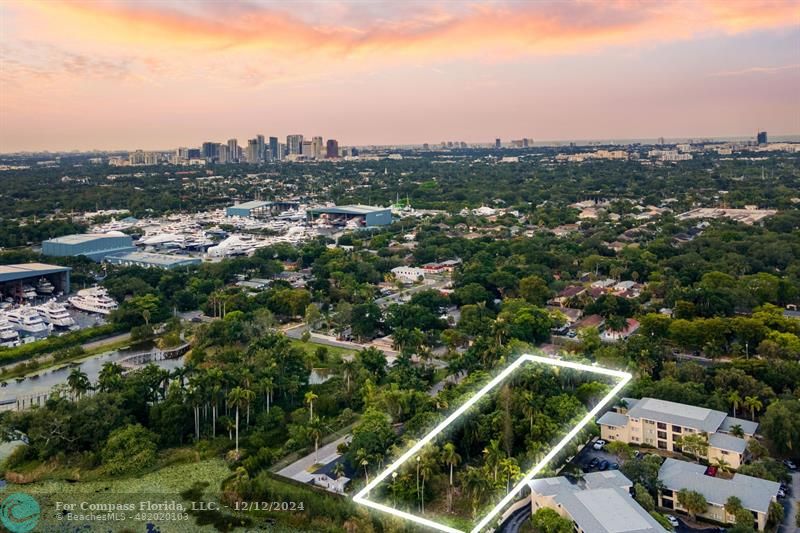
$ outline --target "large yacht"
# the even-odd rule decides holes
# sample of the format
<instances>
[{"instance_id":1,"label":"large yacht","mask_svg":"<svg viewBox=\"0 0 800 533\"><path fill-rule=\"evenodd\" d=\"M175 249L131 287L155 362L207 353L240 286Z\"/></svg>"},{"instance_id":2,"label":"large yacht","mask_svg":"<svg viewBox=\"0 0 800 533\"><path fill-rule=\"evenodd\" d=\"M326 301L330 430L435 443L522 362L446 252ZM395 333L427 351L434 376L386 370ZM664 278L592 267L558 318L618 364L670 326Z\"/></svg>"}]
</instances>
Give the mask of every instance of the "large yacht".
<instances>
[{"instance_id":1,"label":"large yacht","mask_svg":"<svg viewBox=\"0 0 800 533\"><path fill-rule=\"evenodd\" d=\"M49 332L48 328L37 311L33 308L26 305L6 312L6 316L9 322L20 334L28 336L41 337L46 336Z\"/></svg>"},{"instance_id":2,"label":"large yacht","mask_svg":"<svg viewBox=\"0 0 800 533\"><path fill-rule=\"evenodd\" d=\"M36 289L33 287L29 285L23 285L22 288L22 294L23 298L28 299L32 299L36 298L37 294Z\"/></svg>"},{"instance_id":3,"label":"large yacht","mask_svg":"<svg viewBox=\"0 0 800 533\"><path fill-rule=\"evenodd\" d=\"M76 295L68 298L69 303L77 309L91 313L95 313L107 315L118 308L117 303L110 297L105 289L101 287L95 287L79 290Z\"/></svg>"},{"instance_id":4,"label":"large yacht","mask_svg":"<svg viewBox=\"0 0 800 533\"><path fill-rule=\"evenodd\" d=\"M39 314L46 323L56 327L65 328L69 328L75 325L75 321L69 313L64 305L54 300L52 300L36 308Z\"/></svg>"},{"instance_id":5,"label":"large yacht","mask_svg":"<svg viewBox=\"0 0 800 533\"><path fill-rule=\"evenodd\" d=\"M42 277L38 281L36 288L36 292L42 295L51 295L55 290L54 286L47 278Z\"/></svg>"},{"instance_id":6,"label":"large yacht","mask_svg":"<svg viewBox=\"0 0 800 533\"><path fill-rule=\"evenodd\" d=\"M0 346L9 347L13 347L19 345L19 335L10 322L4 316L0 315Z\"/></svg>"}]
</instances>

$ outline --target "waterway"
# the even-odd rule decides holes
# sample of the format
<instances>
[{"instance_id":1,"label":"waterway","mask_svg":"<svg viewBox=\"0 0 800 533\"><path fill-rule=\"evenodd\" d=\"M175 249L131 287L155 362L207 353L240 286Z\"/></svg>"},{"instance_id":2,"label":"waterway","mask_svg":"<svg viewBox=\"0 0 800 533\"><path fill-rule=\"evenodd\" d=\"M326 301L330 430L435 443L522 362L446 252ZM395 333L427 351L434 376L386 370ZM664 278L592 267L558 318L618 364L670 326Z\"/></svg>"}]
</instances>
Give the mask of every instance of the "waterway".
<instances>
[{"instance_id":1,"label":"waterway","mask_svg":"<svg viewBox=\"0 0 800 533\"><path fill-rule=\"evenodd\" d=\"M70 363L59 364L34 374L39 377L28 376L22 381L12 378L5 381L5 386L0 387L0 401L17 399L17 397L45 393L55 386L66 382L72 368L78 368L85 373L92 383L96 383L101 369L104 363L118 361L135 353L139 353L152 349L152 344L140 344L126 349L107 352L82 360ZM153 362L160 367L171 370L183 366L183 357L176 359L167 359Z\"/></svg>"}]
</instances>

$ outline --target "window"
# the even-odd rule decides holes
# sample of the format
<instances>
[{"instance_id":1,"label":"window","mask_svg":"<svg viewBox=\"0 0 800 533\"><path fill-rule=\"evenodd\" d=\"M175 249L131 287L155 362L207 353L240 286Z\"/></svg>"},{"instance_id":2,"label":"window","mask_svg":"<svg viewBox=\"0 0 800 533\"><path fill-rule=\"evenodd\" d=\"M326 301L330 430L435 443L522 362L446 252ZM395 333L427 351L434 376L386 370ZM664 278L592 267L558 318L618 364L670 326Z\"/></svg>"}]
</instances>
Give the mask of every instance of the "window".
<instances>
[{"instance_id":1,"label":"window","mask_svg":"<svg viewBox=\"0 0 800 533\"><path fill-rule=\"evenodd\" d=\"M725 456L729 455L729 452L724 450L721 450L721 455Z\"/></svg>"},{"instance_id":2,"label":"window","mask_svg":"<svg viewBox=\"0 0 800 533\"><path fill-rule=\"evenodd\" d=\"M672 431L675 433L681 433L682 431L682 426L672 425Z\"/></svg>"},{"instance_id":3,"label":"window","mask_svg":"<svg viewBox=\"0 0 800 533\"><path fill-rule=\"evenodd\" d=\"M639 442L640 439L638 437L634 436L632 436L631 439L631 441L635 442Z\"/></svg>"},{"instance_id":4,"label":"window","mask_svg":"<svg viewBox=\"0 0 800 533\"><path fill-rule=\"evenodd\" d=\"M674 494L672 490L670 489L664 489L660 492L662 493L662 497L665 497L672 498Z\"/></svg>"},{"instance_id":5,"label":"window","mask_svg":"<svg viewBox=\"0 0 800 533\"><path fill-rule=\"evenodd\" d=\"M659 440L658 443L658 448L661 449L667 449L667 445L666 441Z\"/></svg>"},{"instance_id":6,"label":"window","mask_svg":"<svg viewBox=\"0 0 800 533\"><path fill-rule=\"evenodd\" d=\"M658 438L661 439L667 439L667 433L664 431L658 431Z\"/></svg>"},{"instance_id":7,"label":"window","mask_svg":"<svg viewBox=\"0 0 800 533\"><path fill-rule=\"evenodd\" d=\"M644 422L647 424L652 425L656 423L654 421L645 419Z\"/></svg>"},{"instance_id":8,"label":"window","mask_svg":"<svg viewBox=\"0 0 800 533\"><path fill-rule=\"evenodd\" d=\"M657 425L658 429L665 430L667 429L667 425L666 423L658 422Z\"/></svg>"}]
</instances>

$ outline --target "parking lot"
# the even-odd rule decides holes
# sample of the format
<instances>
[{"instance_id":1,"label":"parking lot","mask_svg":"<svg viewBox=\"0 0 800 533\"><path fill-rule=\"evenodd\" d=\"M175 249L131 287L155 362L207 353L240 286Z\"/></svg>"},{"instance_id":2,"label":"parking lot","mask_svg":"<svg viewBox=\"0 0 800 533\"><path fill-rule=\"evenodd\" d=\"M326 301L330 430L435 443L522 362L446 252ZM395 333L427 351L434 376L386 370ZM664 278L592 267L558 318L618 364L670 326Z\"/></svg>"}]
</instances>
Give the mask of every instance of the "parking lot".
<instances>
[{"instance_id":1,"label":"parking lot","mask_svg":"<svg viewBox=\"0 0 800 533\"><path fill-rule=\"evenodd\" d=\"M588 443L570 462L585 472L598 471L597 467L588 468L588 465L596 458L598 463L602 461L607 461L609 465L616 464L621 464L619 457L604 450L593 450L593 443Z\"/></svg>"}]
</instances>

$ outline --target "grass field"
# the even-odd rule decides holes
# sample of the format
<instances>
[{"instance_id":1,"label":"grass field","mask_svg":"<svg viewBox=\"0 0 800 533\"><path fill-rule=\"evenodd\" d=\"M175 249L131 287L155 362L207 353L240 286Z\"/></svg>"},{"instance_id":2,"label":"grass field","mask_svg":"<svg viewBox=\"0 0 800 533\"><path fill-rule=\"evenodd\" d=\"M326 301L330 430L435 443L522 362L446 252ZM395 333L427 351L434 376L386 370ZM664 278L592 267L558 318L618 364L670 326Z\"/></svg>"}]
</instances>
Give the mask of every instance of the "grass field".
<instances>
[{"instance_id":1,"label":"grass field","mask_svg":"<svg viewBox=\"0 0 800 533\"><path fill-rule=\"evenodd\" d=\"M316 351L319 347L323 347L327 349L329 356L337 359L342 356L347 355L351 355L355 353L355 350L345 348L330 346L312 342L307 342L297 339L291 339L292 345L303 349L308 355L314 355Z\"/></svg>"}]
</instances>

